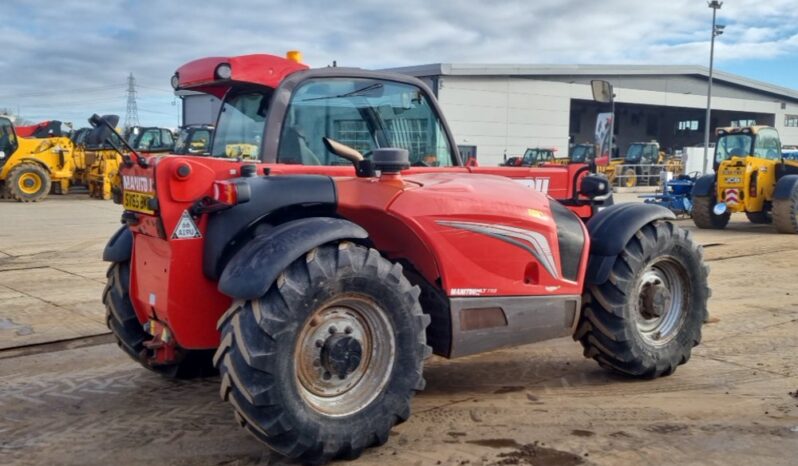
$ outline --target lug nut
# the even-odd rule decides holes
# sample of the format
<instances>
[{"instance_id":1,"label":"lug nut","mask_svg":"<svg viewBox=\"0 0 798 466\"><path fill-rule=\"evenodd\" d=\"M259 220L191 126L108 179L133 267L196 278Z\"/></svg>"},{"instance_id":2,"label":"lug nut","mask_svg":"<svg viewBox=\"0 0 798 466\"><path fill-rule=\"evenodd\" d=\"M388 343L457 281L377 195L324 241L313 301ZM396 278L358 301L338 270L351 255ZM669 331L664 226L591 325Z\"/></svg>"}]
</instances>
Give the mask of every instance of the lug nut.
<instances>
[{"instance_id":1,"label":"lug nut","mask_svg":"<svg viewBox=\"0 0 798 466\"><path fill-rule=\"evenodd\" d=\"M325 372L323 375L323 379L325 380L329 380L331 379L331 375L330 372Z\"/></svg>"},{"instance_id":2,"label":"lug nut","mask_svg":"<svg viewBox=\"0 0 798 466\"><path fill-rule=\"evenodd\" d=\"M354 331L353 330L351 326L347 326L344 331L345 331L346 334L350 334Z\"/></svg>"},{"instance_id":3,"label":"lug nut","mask_svg":"<svg viewBox=\"0 0 798 466\"><path fill-rule=\"evenodd\" d=\"M337 332L337 328L335 326L331 326L329 329L329 333L332 334L338 333Z\"/></svg>"},{"instance_id":4,"label":"lug nut","mask_svg":"<svg viewBox=\"0 0 798 466\"><path fill-rule=\"evenodd\" d=\"M319 348L323 347L324 343L324 341L320 339L317 339L315 342L315 346Z\"/></svg>"}]
</instances>

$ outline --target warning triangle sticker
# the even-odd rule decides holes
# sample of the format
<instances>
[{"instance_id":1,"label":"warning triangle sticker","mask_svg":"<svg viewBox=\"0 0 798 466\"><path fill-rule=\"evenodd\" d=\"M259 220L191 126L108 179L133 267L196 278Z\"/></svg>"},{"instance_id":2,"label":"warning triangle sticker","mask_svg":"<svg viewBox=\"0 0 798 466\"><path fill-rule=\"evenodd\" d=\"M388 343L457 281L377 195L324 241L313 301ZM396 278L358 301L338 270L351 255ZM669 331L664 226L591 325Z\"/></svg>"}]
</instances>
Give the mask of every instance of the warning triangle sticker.
<instances>
[{"instance_id":1,"label":"warning triangle sticker","mask_svg":"<svg viewBox=\"0 0 798 466\"><path fill-rule=\"evenodd\" d=\"M171 236L171 239L184 239L201 238L202 236L198 228L186 209L184 210Z\"/></svg>"}]
</instances>

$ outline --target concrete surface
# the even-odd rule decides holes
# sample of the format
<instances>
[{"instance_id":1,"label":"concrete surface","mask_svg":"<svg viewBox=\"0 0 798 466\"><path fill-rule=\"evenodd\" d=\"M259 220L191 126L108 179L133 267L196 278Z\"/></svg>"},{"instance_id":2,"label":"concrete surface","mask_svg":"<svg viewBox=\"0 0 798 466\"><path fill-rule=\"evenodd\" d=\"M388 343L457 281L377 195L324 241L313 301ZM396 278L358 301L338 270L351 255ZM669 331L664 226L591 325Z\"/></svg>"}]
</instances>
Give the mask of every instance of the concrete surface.
<instances>
[{"instance_id":1,"label":"concrete surface","mask_svg":"<svg viewBox=\"0 0 798 466\"><path fill-rule=\"evenodd\" d=\"M704 339L689 362L670 377L651 381L632 381L609 374L582 357L580 346L568 338L451 361L432 359L425 371L428 388L413 401L413 417L394 429L387 445L367 451L355 464L533 464L537 465L618 464L794 464L798 454L798 293L798 237L775 234L769 226L754 226L735 216L727 232L694 231L711 266L711 323L704 327ZM99 260L103 243L118 226L118 205L71 195L33 205L0 202L0 349L0 396L0 464L227 464L272 464L277 460L234 424L231 409L218 399L218 378L188 382L169 381L140 368L108 341L99 300L106 266ZM693 231L691 220L679 224Z\"/></svg>"}]
</instances>

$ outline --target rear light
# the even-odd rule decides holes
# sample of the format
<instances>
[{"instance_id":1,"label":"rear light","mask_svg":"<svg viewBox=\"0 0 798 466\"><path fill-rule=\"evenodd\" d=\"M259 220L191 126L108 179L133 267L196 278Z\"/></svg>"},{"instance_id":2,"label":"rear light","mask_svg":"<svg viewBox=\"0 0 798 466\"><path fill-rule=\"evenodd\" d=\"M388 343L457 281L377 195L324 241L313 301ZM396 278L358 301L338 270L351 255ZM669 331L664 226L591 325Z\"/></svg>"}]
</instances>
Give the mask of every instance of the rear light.
<instances>
[{"instance_id":1,"label":"rear light","mask_svg":"<svg viewBox=\"0 0 798 466\"><path fill-rule=\"evenodd\" d=\"M177 90L179 86L179 76L176 72L171 78L170 83L174 90Z\"/></svg>"},{"instance_id":2,"label":"rear light","mask_svg":"<svg viewBox=\"0 0 798 466\"><path fill-rule=\"evenodd\" d=\"M215 202L229 206L232 206L243 203L248 202L250 198L250 192L249 185L245 183L234 181L215 181L213 184L213 190L212 197Z\"/></svg>"},{"instance_id":3,"label":"rear light","mask_svg":"<svg viewBox=\"0 0 798 466\"><path fill-rule=\"evenodd\" d=\"M232 206L238 204L238 189L235 183L228 181L217 181L213 183L213 193L212 197L216 202Z\"/></svg>"},{"instance_id":4,"label":"rear light","mask_svg":"<svg viewBox=\"0 0 798 466\"><path fill-rule=\"evenodd\" d=\"M757 197L758 185L758 171L754 171L751 176L750 182L749 185L749 197Z\"/></svg>"},{"instance_id":5,"label":"rear light","mask_svg":"<svg viewBox=\"0 0 798 466\"><path fill-rule=\"evenodd\" d=\"M216 79L220 79L225 80L230 79L232 74L231 67L228 63L222 63L216 67L215 71L215 75Z\"/></svg>"}]
</instances>

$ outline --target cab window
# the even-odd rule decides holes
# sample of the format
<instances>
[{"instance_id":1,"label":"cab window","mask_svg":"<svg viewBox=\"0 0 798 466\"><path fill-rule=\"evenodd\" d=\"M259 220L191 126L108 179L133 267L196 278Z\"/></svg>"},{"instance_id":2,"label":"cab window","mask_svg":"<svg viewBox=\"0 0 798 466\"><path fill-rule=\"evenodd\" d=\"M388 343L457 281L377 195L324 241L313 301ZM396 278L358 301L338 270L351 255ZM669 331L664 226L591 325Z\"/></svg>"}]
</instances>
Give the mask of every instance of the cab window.
<instances>
[{"instance_id":1,"label":"cab window","mask_svg":"<svg viewBox=\"0 0 798 466\"><path fill-rule=\"evenodd\" d=\"M390 147L407 149L413 166L450 166L454 164L453 155L446 133L438 116L425 94L417 86L389 81L359 78L325 78L308 80L297 88L293 94L283 124L277 158L277 162L310 165L346 165L350 163L328 151L323 143L323 138L327 137L354 148L366 157L370 156L374 149Z\"/></svg>"},{"instance_id":2,"label":"cab window","mask_svg":"<svg viewBox=\"0 0 798 466\"><path fill-rule=\"evenodd\" d=\"M212 156L251 159L257 159L260 155L266 117L272 92L251 91L236 94L226 98L221 108L217 124L217 132L213 139Z\"/></svg>"},{"instance_id":3,"label":"cab window","mask_svg":"<svg viewBox=\"0 0 798 466\"><path fill-rule=\"evenodd\" d=\"M5 118L0 118L0 149L4 154L6 159L10 157L16 150L18 146L15 133L11 121ZM1 164L3 160L0 160Z\"/></svg>"},{"instance_id":4,"label":"cab window","mask_svg":"<svg viewBox=\"0 0 798 466\"><path fill-rule=\"evenodd\" d=\"M719 163L732 157L744 157L751 154L751 145L753 137L748 133L734 133L722 135L719 139L716 145L715 157L715 161Z\"/></svg>"},{"instance_id":5,"label":"cab window","mask_svg":"<svg viewBox=\"0 0 798 466\"><path fill-rule=\"evenodd\" d=\"M759 130L755 138L754 149L753 153L755 157L773 160L779 160L781 157L781 148L778 133L773 129L766 128Z\"/></svg>"}]
</instances>

